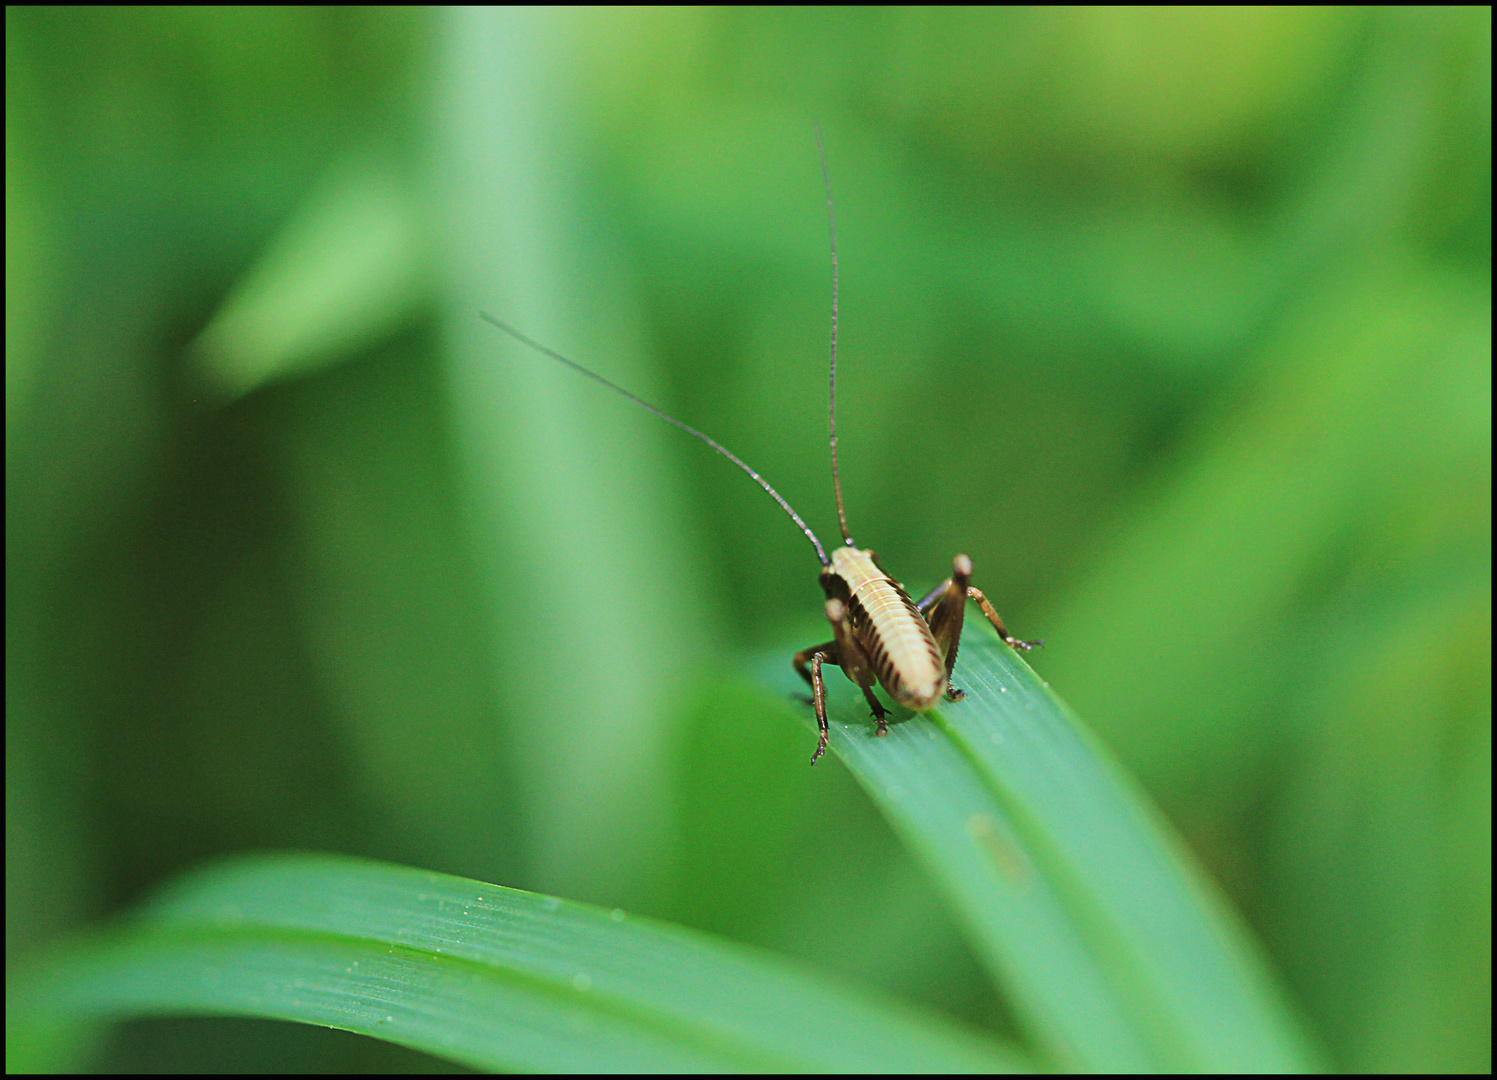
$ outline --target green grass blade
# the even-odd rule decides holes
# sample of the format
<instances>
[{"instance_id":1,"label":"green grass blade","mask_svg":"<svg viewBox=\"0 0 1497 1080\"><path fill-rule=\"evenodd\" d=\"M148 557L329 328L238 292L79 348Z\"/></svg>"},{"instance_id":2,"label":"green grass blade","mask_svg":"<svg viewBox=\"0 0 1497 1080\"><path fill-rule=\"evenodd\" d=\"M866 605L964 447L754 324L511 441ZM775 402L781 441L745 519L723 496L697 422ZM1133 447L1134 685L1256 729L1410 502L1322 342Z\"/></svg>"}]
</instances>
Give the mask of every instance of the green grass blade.
<instances>
[{"instance_id":1,"label":"green grass blade","mask_svg":"<svg viewBox=\"0 0 1497 1080\"><path fill-rule=\"evenodd\" d=\"M952 680L968 695L921 717L904 714L883 739L875 738L866 705L851 684L836 676L829 681L831 744L950 897L978 952L1012 1002L1036 1045L1060 1067L1100 1071L1273 1071L1309 1069L1315 1060L1250 938L1144 797L1031 669L985 628L969 627ZM780 685L805 688L790 674Z\"/></svg>"},{"instance_id":2,"label":"green grass blade","mask_svg":"<svg viewBox=\"0 0 1497 1080\"><path fill-rule=\"evenodd\" d=\"M194 873L122 926L90 938L9 983L6 1062L11 1070L45 1069L72 1026L145 1014L227 1014L299 1021L359 1032L483 1069L567 1071L1008 1071L1028 1068L1023 1058L958 1025L801 973L785 963L690 931L558 899L442 875L342 857L279 855L239 859Z\"/></svg>"}]
</instances>

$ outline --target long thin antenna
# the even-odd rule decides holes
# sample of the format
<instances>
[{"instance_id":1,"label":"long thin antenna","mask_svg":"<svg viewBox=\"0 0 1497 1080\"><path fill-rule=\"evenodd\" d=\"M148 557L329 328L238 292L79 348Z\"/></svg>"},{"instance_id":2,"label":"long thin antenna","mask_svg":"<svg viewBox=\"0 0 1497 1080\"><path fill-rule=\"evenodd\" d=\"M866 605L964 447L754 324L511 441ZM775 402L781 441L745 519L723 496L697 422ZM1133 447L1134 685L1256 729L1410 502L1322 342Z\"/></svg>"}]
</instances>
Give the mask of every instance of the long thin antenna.
<instances>
[{"instance_id":1,"label":"long thin antenna","mask_svg":"<svg viewBox=\"0 0 1497 1080\"><path fill-rule=\"evenodd\" d=\"M835 427L835 397L836 353L838 322L838 260L836 242L835 214L826 156L820 126L817 121L816 134L828 209L832 270L832 300L829 390L829 433L833 478L841 535L846 545L853 546L853 541L848 534L838 471L837 438Z\"/></svg>"},{"instance_id":2,"label":"long thin antenna","mask_svg":"<svg viewBox=\"0 0 1497 1080\"><path fill-rule=\"evenodd\" d=\"M810 540L822 565L829 566L830 562L818 538L795 511L766 480L733 453L710 437L682 422L619 386L529 337L486 312L480 312L481 317L521 343L567 366L624 397L701 441L725 457L755 480L780 506Z\"/></svg>"}]
</instances>

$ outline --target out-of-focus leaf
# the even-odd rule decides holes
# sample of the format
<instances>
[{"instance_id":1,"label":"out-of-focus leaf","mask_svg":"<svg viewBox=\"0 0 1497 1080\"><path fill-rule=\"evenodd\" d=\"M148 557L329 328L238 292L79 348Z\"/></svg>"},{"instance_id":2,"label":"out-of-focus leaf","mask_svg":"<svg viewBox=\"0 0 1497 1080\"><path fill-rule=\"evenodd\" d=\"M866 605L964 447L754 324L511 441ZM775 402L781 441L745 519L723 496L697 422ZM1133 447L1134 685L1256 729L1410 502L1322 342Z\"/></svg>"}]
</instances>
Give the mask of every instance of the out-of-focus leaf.
<instances>
[{"instance_id":1,"label":"out-of-focus leaf","mask_svg":"<svg viewBox=\"0 0 1497 1080\"><path fill-rule=\"evenodd\" d=\"M372 346L413 314L429 283L425 241L415 209L391 166L359 159L334 168L228 298L195 344L201 376L225 397L236 398L270 380L291 373L302 374Z\"/></svg>"},{"instance_id":2,"label":"out-of-focus leaf","mask_svg":"<svg viewBox=\"0 0 1497 1080\"><path fill-rule=\"evenodd\" d=\"M68 1027L94 1019L168 1013L241 1015L302 1021L366 1034L476 1067L531 1071L1009 1071L1030 1068L1020 1056L977 1034L868 993L834 985L775 960L697 933L558 899L443 875L346 858L279 854L234 860L199 872L169 891L129 924L87 940L8 984L6 1065L11 1071L45 1069Z\"/></svg>"}]
</instances>

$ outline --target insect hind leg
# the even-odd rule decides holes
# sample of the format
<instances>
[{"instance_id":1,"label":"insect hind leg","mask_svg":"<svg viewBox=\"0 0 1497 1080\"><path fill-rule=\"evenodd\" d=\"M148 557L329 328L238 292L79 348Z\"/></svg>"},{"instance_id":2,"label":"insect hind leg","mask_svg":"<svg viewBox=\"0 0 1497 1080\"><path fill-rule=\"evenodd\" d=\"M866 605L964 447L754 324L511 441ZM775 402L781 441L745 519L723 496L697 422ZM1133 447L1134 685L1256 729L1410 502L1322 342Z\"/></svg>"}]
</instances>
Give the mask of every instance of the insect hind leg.
<instances>
[{"instance_id":1,"label":"insect hind leg","mask_svg":"<svg viewBox=\"0 0 1497 1080\"><path fill-rule=\"evenodd\" d=\"M810 702L814 707L819 733L818 746L811 759L813 765L826 752L829 736L829 728L826 710L826 697L822 669L824 662L841 666L834 641L803 650L793 657L793 667L805 679L812 691Z\"/></svg>"},{"instance_id":2,"label":"insect hind leg","mask_svg":"<svg viewBox=\"0 0 1497 1080\"><path fill-rule=\"evenodd\" d=\"M824 662L840 666L834 641L830 641L805 649L795 654L792 661L794 667L798 674L804 679L808 686L814 689L814 683L810 667L812 659L818 653L822 655Z\"/></svg>"},{"instance_id":3,"label":"insect hind leg","mask_svg":"<svg viewBox=\"0 0 1497 1080\"><path fill-rule=\"evenodd\" d=\"M917 608L926 620L946 660L947 696L952 701L962 700L964 692L949 683L959 647L967 599L973 599L1004 642L1014 649L1026 651L1044 643L1040 641L1029 642L1015 638L1007 630L998 614L981 590L970 584L973 567L969 557L961 553L953 559L952 575L919 601Z\"/></svg>"},{"instance_id":4,"label":"insect hind leg","mask_svg":"<svg viewBox=\"0 0 1497 1080\"><path fill-rule=\"evenodd\" d=\"M1044 644L1043 640L1026 641L1018 639L1009 634L997 612L982 592L974 586L968 586L966 592L969 598L977 602L984 615L1007 644L1016 649L1027 651Z\"/></svg>"}]
</instances>

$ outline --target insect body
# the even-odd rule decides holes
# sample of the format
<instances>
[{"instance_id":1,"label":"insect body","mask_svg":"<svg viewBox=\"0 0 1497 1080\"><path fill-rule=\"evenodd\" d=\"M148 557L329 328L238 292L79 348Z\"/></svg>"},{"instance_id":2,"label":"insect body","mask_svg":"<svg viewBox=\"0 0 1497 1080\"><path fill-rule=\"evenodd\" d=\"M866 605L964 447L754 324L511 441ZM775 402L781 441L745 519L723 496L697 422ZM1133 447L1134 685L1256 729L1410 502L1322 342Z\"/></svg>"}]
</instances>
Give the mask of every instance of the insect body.
<instances>
[{"instance_id":1,"label":"insect body","mask_svg":"<svg viewBox=\"0 0 1497 1080\"><path fill-rule=\"evenodd\" d=\"M987 598L971 584L972 562L964 553L953 559L952 576L916 604L899 583L881 569L874 552L856 548L851 542L835 551L820 577L826 596L825 612L834 634L832 641L798 652L792 663L811 686L820 738L812 763L826 750L828 733L821 665L832 662L861 688L877 722L877 735L886 734L886 711L871 689L875 680L898 703L916 712L930 709L944 696L956 702L964 693L949 683L956 659L967 599L974 599L1002 639L1012 647L1027 650L1042 642L1024 642L1011 636Z\"/></svg>"},{"instance_id":2,"label":"insect body","mask_svg":"<svg viewBox=\"0 0 1497 1080\"><path fill-rule=\"evenodd\" d=\"M1042 642L1024 642L1011 636L988 599L970 583L973 562L964 554L954 557L951 577L915 603L900 584L881 569L874 551L858 548L848 535L838 476L835 404L837 309L837 262L834 209L822 150L823 178L827 193L833 272L831 359L829 383L829 425L833 478L843 545L828 557L819 539L792 508L759 474L719 443L600 376L519 332L486 312L482 317L515 339L611 389L710 446L748 474L768 492L810 540L823 567L819 578L826 596L825 612L833 633L832 640L796 653L792 665L810 686L819 730L818 746L811 759L813 764L826 751L829 735L822 668L825 663L837 666L862 690L877 723L876 734L886 735L888 712L872 691L876 682L899 704L915 712L930 709L944 697L960 701L964 692L950 685L968 599L974 600L1002 639L1012 647L1027 650Z\"/></svg>"}]
</instances>

